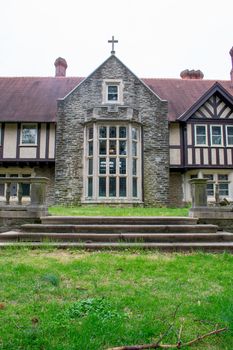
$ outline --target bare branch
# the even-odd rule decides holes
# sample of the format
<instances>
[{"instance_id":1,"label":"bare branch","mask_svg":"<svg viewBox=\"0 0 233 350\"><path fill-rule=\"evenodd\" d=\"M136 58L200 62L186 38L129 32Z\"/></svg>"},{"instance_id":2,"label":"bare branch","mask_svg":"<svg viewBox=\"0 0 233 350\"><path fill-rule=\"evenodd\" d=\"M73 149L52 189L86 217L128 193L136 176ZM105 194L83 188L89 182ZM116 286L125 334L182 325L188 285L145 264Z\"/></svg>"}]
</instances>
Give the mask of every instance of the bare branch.
<instances>
[{"instance_id":1,"label":"bare branch","mask_svg":"<svg viewBox=\"0 0 233 350\"><path fill-rule=\"evenodd\" d=\"M109 348L106 350L138 350L157 349L179 349L186 346L191 346L195 343L204 339L205 338L210 336L216 334L223 332L227 330L227 327L223 327L225 328L216 329L212 331L197 337L197 338L194 339L185 343L179 345L177 344L158 344L158 342L153 344L136 345L132 346L123 346L119 347ZM182 331L183 330L180 330L180 335Z\"/></svg>"}]
</instances>

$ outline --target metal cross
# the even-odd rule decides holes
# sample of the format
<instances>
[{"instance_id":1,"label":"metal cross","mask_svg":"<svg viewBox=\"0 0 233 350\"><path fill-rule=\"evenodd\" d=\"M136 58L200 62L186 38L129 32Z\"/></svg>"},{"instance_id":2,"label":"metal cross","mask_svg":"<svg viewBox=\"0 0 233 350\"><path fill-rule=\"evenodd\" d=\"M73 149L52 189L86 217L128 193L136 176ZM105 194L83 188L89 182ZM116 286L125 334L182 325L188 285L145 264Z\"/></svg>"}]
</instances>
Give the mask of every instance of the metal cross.
<instances>
[{"instance_id":1,"label":"metal cross","mask_svg":"<svg viewBox=\"0 0 233 350\"><path fill-rule=\"evenodd\" d=\"M114 40L114 36L112 36L112 40L108 40L108 43L112 43L112 49L111 54L115 54L114 45L116 43L118 43L118 40Z\"/></svg>"}]
</instances>

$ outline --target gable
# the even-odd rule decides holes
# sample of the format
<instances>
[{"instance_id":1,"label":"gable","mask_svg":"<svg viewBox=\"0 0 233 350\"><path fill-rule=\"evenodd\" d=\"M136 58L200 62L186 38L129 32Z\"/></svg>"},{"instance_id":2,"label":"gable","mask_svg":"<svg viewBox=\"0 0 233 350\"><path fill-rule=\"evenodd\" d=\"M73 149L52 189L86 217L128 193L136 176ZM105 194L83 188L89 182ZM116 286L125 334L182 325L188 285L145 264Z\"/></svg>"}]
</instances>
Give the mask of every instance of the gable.
<instances>
[{"instance_id":1,"label":"gable","mask_svg":"<svg viewBox=\"0 0 233 350\"><path fill-rule=\"evenodd\" d=\"M192 117L192 119L233 119L233 106L227 101L219 94L215 93L198 109Z\"/></svg>"},{"instance_id":2,"label":"gable","mask_svg":"<svg viewBox=\"0 0 233 350\"><path fill-rule=\"evenodd\" d=\"M219 83L215 83L199 100L194 103L194 105L179 118L177 118L181 121L186 121L189 119L233 119L233 99L232 95L227 92Z\"/></svg>"},{"instance_id":3,"label":"gable","mask_svg":"<svg viewBox=\"0 0 233 350\"><path fill-rule=\"evenodd\" d=\"M148 93L157 100L164 101L161 97L157 95L155 91L148 86L143 80L139 78L121 61L114 55L112 55L105 61L95 70L86 78L82 81L72 90L63 98L58 100L65 100L74 94L79 92L83 87L89 85L89 88L95 89L96 87L92 82L96 81L98 86L103 79L109 79L113 81L118 80L126 81L128 86L133 80L135 86L139 86L144 89L145 92ZM99 103L103 103L102 99ZM91 82L91 84L88 83ZM91 96L91 90L90 93Z\"/></svg>"}]
</instances>

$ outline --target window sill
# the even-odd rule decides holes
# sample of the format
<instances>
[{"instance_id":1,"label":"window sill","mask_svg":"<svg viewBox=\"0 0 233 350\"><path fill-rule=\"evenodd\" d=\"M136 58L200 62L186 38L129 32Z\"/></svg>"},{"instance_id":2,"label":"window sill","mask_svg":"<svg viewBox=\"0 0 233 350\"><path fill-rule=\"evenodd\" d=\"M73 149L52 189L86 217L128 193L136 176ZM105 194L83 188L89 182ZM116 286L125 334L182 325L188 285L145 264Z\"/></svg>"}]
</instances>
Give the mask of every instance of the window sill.
<instances>
[{"instance_id":1,"label":"window sill","mask_svg":"<svg viewBox=\"0 0 233 350\"><path fill-rule=\"evenodd\" d=\"M38 147L38 144L19 144L19 147Z\"/></svg>"}]
</instances>

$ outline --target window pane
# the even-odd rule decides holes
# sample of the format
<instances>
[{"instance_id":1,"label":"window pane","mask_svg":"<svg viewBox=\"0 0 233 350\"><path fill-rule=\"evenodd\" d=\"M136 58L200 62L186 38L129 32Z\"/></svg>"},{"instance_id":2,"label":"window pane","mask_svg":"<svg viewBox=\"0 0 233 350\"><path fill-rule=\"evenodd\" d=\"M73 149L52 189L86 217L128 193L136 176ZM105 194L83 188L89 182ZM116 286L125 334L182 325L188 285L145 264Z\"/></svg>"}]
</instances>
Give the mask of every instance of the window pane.
<instances>
[{"instance_id":1,"label":"window pane","mask_svg":"<svg viewBox=\"0 0 233 350\"><path fill-rule=\"evenodd\" d=\"M207 196L214 196L214 184L212 183L213 184L208 184L207 182Z\"/></svg>"},{"instance_id":2,"label":"window pane","mask_svg":"<svg viewBox=\"0 0 233 350\"><path fill-rule=\"evenodd\" d=\"M137 197L137 178L133 178L133 197Z\"/></svg>"},{"instance_id":3,"label":"window pane","mask_svg":"<svg viewBox=\"0 0 233 350\"><path fill-rule=\"evenodd\" d=\"M218 180L221 181L228 181L228 175L226 174L218 174Z\"/></svg>"},{"instance_id":4,"label":"window pane","mask_svg":"<svg viewBox=\"0 0 233 350\"><path fill-rule=\"evenodd\" d=\"M116 174L116 158L110 158L109 163L109 173L112 174Z\"/></svg>"},{"instance_id":5,"label":"window pane","mask_svg":"<svg viewBox=\"0 0 233 350\"><path fill-rule=\"evenodd\" d=\"M126 179L125 177L121 177L119 180L119 196L122 197L126 197L127 190L126 187Z\"/></svg>"},{"instance_id":6,"label":"window pane","mask_svg":"<svg viewBox=\"0 0 233 350\"><path fill-rule=\"evenodd\" d=\"M212 145L221 145L222 143L221 131L221 127L219 126L212 126L211 130L212 132Z\"/></svg>"},{"instance_id":7,"label":"window pane","mask_svg":"<svg viewBox=\"0 0 233 350\"><path fill-rule=\"evenodd\" d=\"M209 180L213 181L213 174L204 174L204 178L208 179ZM196 175L196 177L197 177L197 176Z\"/></svg>"},{"instance_id":8,"label":"window pane","mask_svg":"<svg viewBox=\"0 0 233 350\"><path fill-rule=\"evenodd\" d=\"M93 174L93 159L89 159L88 162L88 174L91 175Z\"/></svg>"},{"instance_id":9,"label":"window pane","mask_svg":"<svg viewBox=\"0 0 233 350\"><path fill-rule=\"evenodd\" d=\"M199 135L206 135L206 127L204 126L196 126L196 134Z\"/></svg>"},{"instance_id":10,"label":"window pane","mask_svg":"<svg viewBox=\"0 0 233 350\"><path fill-rule=\"evenodd\" d=\"M206 136L198 136L197 134L196 139L196 141L198 145L205 145L206 143Z\"/></svg>"},{"instance_id":11,"label":"window pane","mask_svg":"<svg viewBox=\"0 0 233 350\"><path fill-rule=\"evenodd\" d=\"M105 127L100 127L99 130L99 137L102 138L106 138L107 136L107 128Z\"/></svg>"},{"instance_id":12,"label":"window pane","mask_svg":"<svg viewBox=\"0 0 233 350\"><path fill-rule=\"evenodd\" d=\"M0 184L0 196L4 196L5 194L5 184ZM0 178L5 177L7 176L4 174L0 174Z\"/></svg>"},{"instance_id":13,"label":"window pane","mask_svg":"<svg viewBox=\"0 0 233 350\"><path fill-rule=\"evenodd\" d=\"M108 101L117 101L118 99L118 86L110 85L108 87Z\"/></svg>"},{"instance_id":14,"label":"window pane","mask_svg":"<svg viewBox=\"0 0 233 350\"><path fill-rule=\"evenodd\" d=\"M137 133L137 129L136 128L132 128L132 139L137 140L138 136Z\"/></svg>"},{"instance_id":15,"label":"window pane","mask_svg":"<svg viewBox=\"0 0 233 350\"><path fill-rule=\"evenodd\" d=\"M132 166L133 172L132 170L133 174L133 175L137 175L137 160L135 159L133 159L133 168Z\"/></svg>"},{"instance_id":16,"label":"window pane","mask_svg":"<svg viewBox=\"0 0 233 350\"><path fill-rule=\"evenodd\" d=\"M88 155L91 156L93 155L93 141L92 141L88 143Z\"/></svg>"},{"instance_id":17,"label":"window pane","mask_svg":"<svg viewBox=\"0 0 233 350\"><path fill-rule=\"evenodd\" d=\"M17 196L17 183L11 183L10 188L10 196ZM10 177L18 177L18 174L11 174Z\"/></svg>"},{"instance_id":18,"label":"window pane","mask_svg":"<svg viewBox=\"0 0 233 350\"><path fill-rule=\"evenodd\" d=\"M99 143L99 154L106 154L106 141L104 140L100 140Z\"/></svg>"},{"instance_id":19,"label":"window pane","mask_svg":"<svg viewBox=\"0 0 233 350\"><path fill-rule=\"evenodd\" d=\"M22 184L22 196L30 196L30 185L29 183L27 184ZM31 175L29 174L23 174L22 177L31 177Z\"/></svg>"},{"instance_id":20,"label":"window pane","mask_svg":"<svg viewBox=\"0 0 233 350\"><path fill-rule=\"evenodd\" d=\"M115 155L116 153L116 141L110 140L109 143L109 154L111 155Z\"/></svg>"},{"instance_id":21,"label":"window pane","mask_svg":"<svg viewBox=\"0 0 233 350\"><path fill-rule=\"evenodd\" d=\"M206 128L207 127L198 125L195 127L196 135L196 144L201 145L205 145L206 143Z\"/></svg>"},{"instance_id":22,"label":"window pane","mask_svg":"<svg viewBox=\"0 0 233 350\"><path fill-rule=\"evenodd\" d=\"M109 138L116 138L116 127L110 127L109 130Z\"/></svg>"},{"instance_id":23,"label":"window pane","mask_svg":"<svg viewBox=\"0 0 233 350\"><path fill-rule=\"evenodd\" d=\"M100 158L99 161L99 173L102 174L106 174L106 158Z\"/></svg>"},{"instance_id":24,"label":"window pane","mask_svg":"<svg viewBox=\"0 0 233 350\"><path fill-rule=\"evenodd\" d=\"M133 156L137 156L137 142L132 142L132 154Z\"/></svg>"},{"instance_id":25,"label":"window pane","mask_svg":"<svg viewBox=\"0 0 233 350\"><path fill-rule=\"evenodd\" d=\"M92 197L93 195L93 179L92 178L88 178L88 197Z\"/></svg>"},{"instance_id":26,"label":"window pane","mask_svg":"<svg viewBox=\"0 0 233 350\"><path fill-rule=\"evenodd\" d=\"M119 170L120 174L126 174L126 158L120 158L119 161Z\"/></svg>"},{"instance_id":27,"label":"window pane","mask_svg":"<svg viewBox=\"0 0 233 350\"><path fill-rule=\"evenodd\" d=\"M101 197L105 197L106 195L106 178L102 177L100 177L99 180L99 196Z\"/></svg>"},{"instance_id":28,"label":"window pane","mask_svg":"<svg viewBox=\"0 0 233 350\"><path fill-rule=\"evenodd\" d=\"M119 141L119 154L122 155L126 155L127 151L127 145L126 141Z\"/></svg>"},{"instance_id":29,"label":"window pane","mask_svg":"<svg viewBox=\"0 0 233 350\"><path fill-rule=\"evenodd\" d=\"M109 196L111 197L115 197L116 195L116 178L114 177L110 177L109 180Z\"/></svg>"},{"instance_id":30,"label":"window pane","mask_svg":"<svg viewBox=\"0 0 233 350\"><path fill-rule=\"evenodd\" d=\"M37 129L35 125L23 125L22 128L22 144L36 144Z\"/></svg>"},{"instance_id":31,"label":"window pane","mask_svg":"<svg viewBox=\"0 0 233 350\"><path fill-rule=\"evenodd\" d=\"M233 127L229 126L227 128L227 142L229 145L233 145Z\"/></svg>"},{"instance_id":32,"label":"window pane","mask_svg":"<svg viewBox=\"0 0 233 350\"><path fill-rule=\"evenodd\" d=\"M119 138L126 138L126 127L120 127L119 130Z\"/></svg>"},{"instance_id":33,"label":"window pane","mask_svg":"<svg viewBox=\"0 0 233 350\"><path fill-rule=\"evenodd\" d=\"M228 196L229 194L228 183L220 183L219 186L219 195L222 196Z\"/></svg>"},{"instance_id":34,"label":"window pane","mask_svg":"<svg viewBox=\"0 0 233 350\"><path fill-rule=\"evenodd\" d=\"M93 139L93 127L89 127L91 128L88 128L88 137L89 139Z\"/></svg>"}]
</instances>

